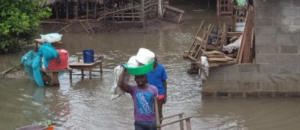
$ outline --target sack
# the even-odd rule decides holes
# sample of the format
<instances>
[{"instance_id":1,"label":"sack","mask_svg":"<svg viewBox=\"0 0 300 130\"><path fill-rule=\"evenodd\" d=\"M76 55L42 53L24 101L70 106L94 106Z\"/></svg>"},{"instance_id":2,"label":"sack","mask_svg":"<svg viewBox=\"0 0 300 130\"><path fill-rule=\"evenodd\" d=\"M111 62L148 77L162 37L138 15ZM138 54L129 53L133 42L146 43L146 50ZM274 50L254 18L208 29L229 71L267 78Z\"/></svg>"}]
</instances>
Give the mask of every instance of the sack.
<instances>
[{"instance_id":1,"label":"sack","mask_svg":"<svg viewBox=\"0 0 300 130\"><path fill-rule=\"evenodd\" d=\"M55 33L48 33L50 34L41 35L40 34L41 38L40 40L44 42L48 42L52 43L61 41L62 35L63 34Z\"/></svg>"},{"instance_id":2,"label":"sack","mask_svg":"<svg viewBox=\"0 0 300 130\"><path fill-rule=\"evenodd\" d=\"M115 67L114 70L114 80L113 84L114 83L110 91L111 95L111 100L112 100L124 94L124 92L118 85L119 77L122 72L123 72L124 68L122 67L120 66L122 65L119 65ZM126 79L128 83L129 79L130 78Z\"/></svg>"}]
</instances>

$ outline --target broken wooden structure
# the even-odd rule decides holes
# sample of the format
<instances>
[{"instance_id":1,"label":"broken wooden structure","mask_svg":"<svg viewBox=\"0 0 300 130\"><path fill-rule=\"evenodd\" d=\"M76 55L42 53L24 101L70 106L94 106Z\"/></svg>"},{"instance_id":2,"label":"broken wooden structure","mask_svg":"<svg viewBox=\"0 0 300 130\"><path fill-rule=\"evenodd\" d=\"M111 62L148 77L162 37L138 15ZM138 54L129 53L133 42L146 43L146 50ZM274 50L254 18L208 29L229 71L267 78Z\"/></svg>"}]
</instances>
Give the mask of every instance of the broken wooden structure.
<instances>
[{"instance_id":1,"label":"broken wooden structure","mask_svg":"<svg viewBox=\"0 0 300 130\"><path fill-rule=\"evenodd\" d=\"M180 130L184 130L184 123L185 121L186 129L187 130L191 130L191 119L192 117L190 116L184 117L184 113L180 113L168 116L161 118L160 119L159 114L160 113L156 112L155 113L156 120L157 130L161 130L164 127L175 124L179 123L179 126ZM155 111L158 111L158 107L157 98L154 98ZM172 119L174 120L169 121L166 123L165 124L166 120L169 120ZM178 117L178 119L175 118Z\"/></svg>"},{"instance_id":2,"label":"broken wooden structure","mask_svg":"<svg viewBox=\"0 0 300 130\"><path fill-rule=\"evenodd\" d=\"M58 24L63 26L57 32L63 31L68 32L68 28L73 24L79 24L87 33L91 33L95 32L94 28L91 23L98 23L102 21L110 21L114 23L141 23L145 27L145 20L149 18L157 17L158 5L158 0L46 0L42 6L49 6L52 10L52 14L51 18L47 20L43 20L42 23L49 24Z\"/></svg>"},{"instance_id":3,"label":"broken wooden structure","mask_svg":"<svg viewBox=\"0 0 300 130\"><path fill-rule=\"evenodd\" d=\"M240 48L238 51L237 59L237 63L252 63L255 56L255 38L254 21L254 15L255 15L254 11L254 7L252 6L250 6L247 11L246 21L245 25L245 29L243 33L243 36Z\"/></svg>"},{"instance_id":4,"label":"broken wooden structure","mask_svg":"<svg viewBox=\"0 0 300 130\"><path fill-rule=\"evenodd\" d=\"M198 66L198 70L201 66L201 56L207 56L210 67L217 67L225 65L240 63L251 63L254 57L254 10L252 6L249 6L246 10L244 18L245 22L244 32L232 32L228 31L229 29L226 24L216 26L212 24L207 24L203 21L201 22L199 27L197 31L192 44L188 51L184 53L184 58L191 60L192 64L191 68L196 68ZM232 53L225 52L222 48L229 43L235 40L241 36L242 38L238 50ZM246 8L242 8L238 11L242 11ZM232 19L236 20L235 18ZM195 66L196 63L196 67Z\"/></svg>"},{"instance_id":5,"label":"broken wooden structure","mask_svg":"<svg viewBox=\"0 0 300 130\"><path fill-rule=\"evenodd\" d=\"M232 28L235 28L236 23L246 22L245 21L247 13L248 5L242 6L240 6L236 5L235 0L217 0L217 4L216 8L217 16L220 17L231 17L232 21L231 25L232 24L233 25Z\"/></svg>"},{"instance_id":6,"label":"broken wooden structure","mask_svg":"<svg viewBox=\"0 0 300 130\"><path fill-rule=\"evenodd\" d=\"M234 0L217 0L217 4L216 6L217 12L217 16L232 16L233 14L233 6Z\"/></svg>"},{"instance_id":7,"label":"broken wooden structure","mask_svg":"<svg viewBox=\"0 0 300 130\"><path fill-rule=\"evenodd\" d=\"M206 25L204 21L202 21L198 29L191 47L190 48L186 53L185 51L184 57L189 59L194 63L198 64L198 65L200 69L201 63L201 56L207 56L210 64L210 67L217 67L221 65L222 64L230 64L234 63L232 58L226 55L221 51L223 46L227 41L227 29L226 24L220 25L217 28L215 25L211 24L207 24ZM216 27L218 31L214 34L212 32Z\"/></svg>"},{"instance_id":8,"label":"broken wooden structure","mask_svg":"<svg viewBox=\"0 0 300 130\"><path fill-rule=\"evenodd\" d=\"M174 21L179 24L180 23L181 23L184 12L185 11L178 8L168 5L165 5L164 8L164 19L170 21ZM177 19L175 20L172 19L176 18L177 15Z\"/></svg>"}]
</instances>

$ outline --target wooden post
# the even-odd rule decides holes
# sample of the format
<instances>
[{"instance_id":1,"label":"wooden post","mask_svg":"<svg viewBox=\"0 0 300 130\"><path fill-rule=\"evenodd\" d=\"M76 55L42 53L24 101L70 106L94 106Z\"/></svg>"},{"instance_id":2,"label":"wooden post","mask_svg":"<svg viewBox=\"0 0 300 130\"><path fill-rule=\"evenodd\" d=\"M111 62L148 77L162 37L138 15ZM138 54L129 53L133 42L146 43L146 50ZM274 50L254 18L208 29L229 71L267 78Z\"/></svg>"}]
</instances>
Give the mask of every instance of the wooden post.
<instances>
[{"instance_id":1,"label":"wooden post","mask_svg":"<svg viewBox=\"0 0 300 130\"><path fill-rule=\"evenodd\" d=\"M88 19L89 11L89 0L87 0L86 3L86 16L87 18L85 19Z\"/></svg>"},{"instance_id":2,"label":"wooden post","mask_svg":"<svg viewBox=\"0 0 300 130\"><path fill-rule=\"evenodd\" d=\"M143 28L145 28L145 12L144 7L145 1L143 0L141 0L141 20L143 23Z\"/></svg>"},{"instance_id":3,"label":"wooden post","mask_svg":"<svg viewBox=\"0 0 300 130\"><path fill-rule=\"evenodd\" d=\"M158 15L161 19L163 16L163 2L162 1L164 0L158 0Z\"/></svg>"},{"instance_id":4,"label":"wooden post","mask_svg":"<svg viewBox=\"0 0 300 130\"><path fill-rule=\"evenodd\" d=\"M102 76L103 71L102 66L102 62L101 60L100 67L100 73Z\"/></svg>"},{"instance_id":5,"label":"wooden post","mask_svg":"<svg viewBox=\"0 0 300 130\"><path fill-rule=\"evenodd\" d=\"M184 126L183 121L180 121L180 126L180 130L184 130ZM183 114L181 114L183 113L179 114L179 120L181 120L183 118Z\"/></svg>"},{"instance_id":6,"label":"wooden post","mask_svg":"<svg viewBox=\"0 0 300 130\"><path fill-rule=\"evenodd\" d=\"M93 78L92 77L92 69L90 67L89 72L89 79Z\"/></svg>"},{"instance_id":7,"label":"wooden post","mask_svg":"<svg viewBox=\"0 0 300 130\"><path fill-rule=\"evenodd\" d=\"M72 84L72 71L73 73L72 69L70 70L69 71L70 84Z\"/></svg>"},{"instance_id":8,"label":"wooden post","mask_svg":"<svg viewBox=\"0 0 300 130\"><path fill-rule=\"evenodd\" d=\"M190 118L189 118L187 119L186 120L186 124L187 130L191 130L191 125Z\"/></svg>"},{"instance_id":9,"label":"wooden post","mask_svg":"<svg viewBox=\"0 0 300 130\"><path fill-rule=\"evenodd\" d=\"M158 104L157 99L155 96L154 98L155 112L156 120L157 130L161 130L160 124L161 126L160 121L161 120L159 115Z\"/></svg>"},{"instance_id":10,"label":"wooden post","mask_svg":"<svg viewBox=\"0 0 300 130\"><path fill-rule=\"evenodd\" d=\"M97 16L97 3L98 5L97 1L95 1L94 6L94 17L96 20Z\"/></svg>"},{"instance_id":11,"label":"wooden post","mask_svg":"<svg viewBox=\"0 0 300 130\"><path fill-rule=\"evenodd\" d=\"M78 17L78 2L80 1L76 0L75 1L74 11L75 19L79 18Z\"/></svg>"},{"instance_id":12,"label":"wooden post","mask_svg":"<svg viewBox=\"0 0 300 130\"><path fill-rule=\"evenodd\" d=\"M134 17L134 7L133 9L134 5L134 0L131 0L132 9L131 10L132 16L132 20L133 22L135 18Z\"/></svg>"},{"instance_id":13,"label":"wooden post","mask_svg":"<svg viewBox=\"0 0 300 130\"><path fill-rule=\"evenodd\" d=\"M58 17L58 9L57 5L58 7L58 2L55 2L54 6L55 12L56 17L55 15L57 21Z\"/></svg>"},{"instance_id":14,"label":"wooden post","mask_svg":"<svg viewBox=\"0 0 300 130\"><path fill-rule=\"evenodd\" d=\"M82 81L84 78L84 71L85 70L81 69L81 73Z\"/></svg>"},{"instance_id":15,"label":"wooden post","mask_svg":"<svg viewBox=\"0 0 300 130\"><path fill-rule=\"evenodd\" d=\"M66 8L66 19L69 19L69 9L68 0L65 0Z\"/></svg>"}]
</instances>

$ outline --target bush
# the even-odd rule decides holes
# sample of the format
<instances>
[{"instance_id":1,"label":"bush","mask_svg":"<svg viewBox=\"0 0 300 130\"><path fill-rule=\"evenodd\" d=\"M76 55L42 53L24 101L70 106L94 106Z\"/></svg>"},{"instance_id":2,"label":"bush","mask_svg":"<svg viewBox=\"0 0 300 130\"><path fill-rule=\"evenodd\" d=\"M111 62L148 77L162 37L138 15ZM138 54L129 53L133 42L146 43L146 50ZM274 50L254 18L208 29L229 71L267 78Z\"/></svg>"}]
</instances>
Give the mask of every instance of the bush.
<instances>
[{"instance_id":1,"label":"bush","mask_svg":"<svg viewBox=\"0 0 300 130\"><path fill-rule=\"evenodd\" d=\"M0 0L0 53L4 53L13 52L19 49L21 44L27 41L32 39L32 37L36 34L40 24L40 20L44 18L48 18L51 14L51 9L46 7L45 8L40 6L44 1L45 0Z\"/></svg>"}]
</instances>

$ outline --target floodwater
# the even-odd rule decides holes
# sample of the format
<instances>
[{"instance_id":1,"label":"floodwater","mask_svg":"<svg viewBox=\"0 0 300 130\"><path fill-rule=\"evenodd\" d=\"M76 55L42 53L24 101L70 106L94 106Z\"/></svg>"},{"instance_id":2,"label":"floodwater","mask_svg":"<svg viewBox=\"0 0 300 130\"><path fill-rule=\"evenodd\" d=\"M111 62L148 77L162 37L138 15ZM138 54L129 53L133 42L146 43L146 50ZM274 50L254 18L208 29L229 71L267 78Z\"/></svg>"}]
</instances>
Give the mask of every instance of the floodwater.
<instances>
[{"instance_id":1,"label":"floodwater","mask_svg":"<svg viewBox=\"0 0 300 130\"><path fill-rule=\"evenodd\" d=\"M61 130L133 130L133 104L130 96L126 95L114 100L110 100L110 95L109 91L112 85L113 77L113 68L122 61L126 61L130 56L137 52L138 48L143 47L153 50L158 57L159 62L165 66L169 77L168 82L168 100L164 107L163 112L165 116L183 112L188 116L194 116L192 119L192 129L195 130L263 130L295 130L300 128L300 99L226 99L218 98L202 99L198 75L188 75L186 72L189 62L182 59L183 52L188 49L193 39L193 36L201 19L213 20L214 12L210 10L200 10L194 4L187 7L181 6L188 11L189 15L185 17L185 22L180 25L162 22L155 22L144 30L140 29L120 30L116 32L100 33L89 35L84 33L78 34L64 34L63 40L65 47L71 53L70 62L76 60L75 53L92 47L95 51L104 55L104 70L103 75L99 75L99 72L93 72L93 80L86 77L83 81L79 75L73 75L73 83L69 82L68 73L60 73L60 87L52 87L38 88L33 82L26 78L8 79L0 79L0 130L10 130L22 126L34 123L50 120L55 124L55 129ZM0 56L1 61L1 67L8 67L19 62L21 54L13 55ZM178 124L164 128L170 130L174 130L179 129ZM81 72L76 71L77 74Z\"/></svg>"}]
</instances>

